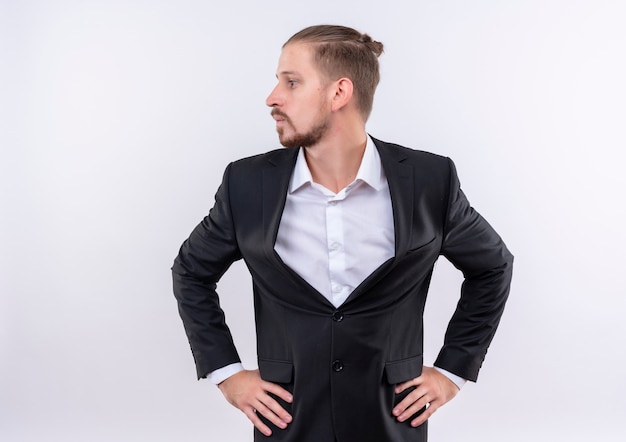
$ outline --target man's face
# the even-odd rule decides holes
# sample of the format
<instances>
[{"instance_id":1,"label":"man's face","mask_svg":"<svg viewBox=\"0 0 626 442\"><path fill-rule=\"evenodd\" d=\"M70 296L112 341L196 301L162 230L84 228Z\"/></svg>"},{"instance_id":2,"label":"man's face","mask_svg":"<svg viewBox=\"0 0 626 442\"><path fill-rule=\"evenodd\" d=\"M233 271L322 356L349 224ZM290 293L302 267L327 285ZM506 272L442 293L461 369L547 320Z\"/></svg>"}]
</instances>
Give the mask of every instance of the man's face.
<instances>
[{"instance_id":1,"label":"man's face","mask_svg":"<svg viewBox=\"0 0 626 442\"><path fill-rule=\"evenodd\" d=\"M318 70L314 65L310 47L300 43L292 43L283 48L278 64L277 75L278 83L266 100L266 104L273 109L271 113L275 120L280 142L285 147L311 146L317 144L327 134L330 123L330 100L328 88Z\"/></svg>"}]
</instances>

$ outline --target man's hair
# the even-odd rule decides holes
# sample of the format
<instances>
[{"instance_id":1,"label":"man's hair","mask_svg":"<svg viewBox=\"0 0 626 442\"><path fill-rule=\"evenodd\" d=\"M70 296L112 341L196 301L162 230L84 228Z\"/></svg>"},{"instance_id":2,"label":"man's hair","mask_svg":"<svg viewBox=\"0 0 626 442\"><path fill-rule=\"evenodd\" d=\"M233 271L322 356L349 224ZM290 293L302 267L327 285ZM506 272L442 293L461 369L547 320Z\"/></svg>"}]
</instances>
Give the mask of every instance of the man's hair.
<instances>
[{"instance_id":1,"label":"man's hair","mask_svg":"<svg viewBox=\"0 0 626 442\"><path fill-rule=\"evenodd\" d=\"M361 33L352 28L335 25L318 25L305 28L292 36L283 46L283 48L291 43L303 43L310 44L313 48L314 60L323 75L332 81L344 77L348 78L353 82L358 107L366 121L369 116L373 105L374 93L380 79L378 58L383 51L383 44L373 40L369 35Z\"/></svg>"}]
</instances>

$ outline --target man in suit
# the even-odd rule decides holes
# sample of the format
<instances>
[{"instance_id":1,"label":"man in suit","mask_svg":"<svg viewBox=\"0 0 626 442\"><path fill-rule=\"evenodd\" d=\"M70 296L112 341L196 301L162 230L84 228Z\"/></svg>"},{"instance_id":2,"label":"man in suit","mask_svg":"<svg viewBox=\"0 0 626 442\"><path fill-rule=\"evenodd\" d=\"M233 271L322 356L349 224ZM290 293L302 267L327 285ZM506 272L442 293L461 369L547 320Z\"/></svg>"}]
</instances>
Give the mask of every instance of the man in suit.
<instances>
[{"instance_id":1,"label":"man in suit","mask_svg":"<svg viewBox=\"0 0 626 442\"><path fill-rule=\"evenodd\" d=\"M278 65L276 86L267 99L282 144L287 148L230 163L226 170L212 209L184 243L173 267L174 290L200 378L207 377L218 385L228 401L245 413L255 427L255 441L271 436L273 440L298 442L427 441L427 419L454 396L466 380L475 381L502 314L509 289L513 258L498 235L468 202L461 190L453 163L446 158L380 141L366 134L365 127L379 79L378 60L383 45L353 29L339 26L311 26L292 36L283 47ZM243 369L219 304L215 285L233 261L243 258L252 276L259 370ZM464 273L461 296L434 367L422 366L423 309L434 264L442 254Z\"/></svg>"}]
</instances>

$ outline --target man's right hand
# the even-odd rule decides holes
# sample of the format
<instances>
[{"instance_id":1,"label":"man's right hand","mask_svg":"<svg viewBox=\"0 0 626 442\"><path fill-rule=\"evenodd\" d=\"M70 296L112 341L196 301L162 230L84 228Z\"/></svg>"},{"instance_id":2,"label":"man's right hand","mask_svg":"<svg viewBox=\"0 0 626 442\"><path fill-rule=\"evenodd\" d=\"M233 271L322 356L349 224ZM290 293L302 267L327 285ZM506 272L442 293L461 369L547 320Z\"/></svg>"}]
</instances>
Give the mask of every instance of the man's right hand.
<instances>
[{"instance_id":1,"label":"man's right hand","mask_svg":"<svg viewBox=\"0 0 626 442\"><path fill-rule=\"evenodd\" d=\"M268 393L271 393L289 403L294 399L290 393L279 385L261 379L259 370L244 370L235 374L218 384L219 388L229 402L244 413L259 431L269 437L272 433L271 429L258 417L259 413L279 428L285 429L292 420L292 416Z\"/></svg>"}]
</instances>

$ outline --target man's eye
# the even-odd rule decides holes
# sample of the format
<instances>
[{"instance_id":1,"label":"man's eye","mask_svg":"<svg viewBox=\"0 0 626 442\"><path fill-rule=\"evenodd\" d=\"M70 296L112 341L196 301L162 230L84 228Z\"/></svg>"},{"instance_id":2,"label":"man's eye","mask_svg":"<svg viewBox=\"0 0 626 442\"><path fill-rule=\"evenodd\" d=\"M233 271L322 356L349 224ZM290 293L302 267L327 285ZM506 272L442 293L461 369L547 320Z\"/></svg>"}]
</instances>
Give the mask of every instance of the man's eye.
<instances>
[{"instance_id":1,"label":"man's eye","mask_svg":"<svg viewBox=\"0 0 626 442\"><path fill-rule=\"evenodd\" d=\"M293 80L288 80L288 84L290 88L292 88L296 86L297 85L297 81Z\"/></svg>"}]
</instances>

